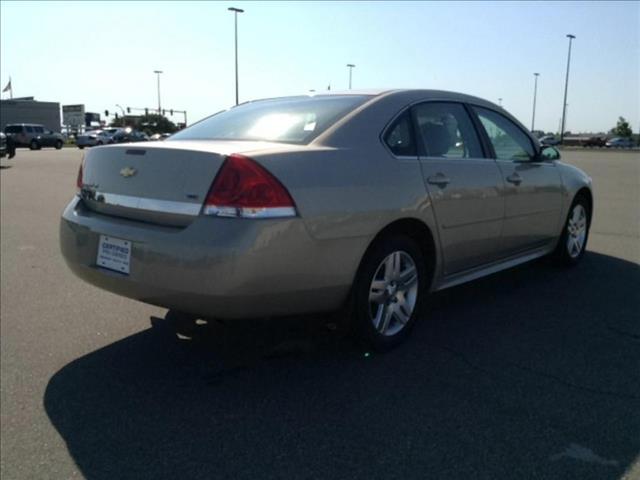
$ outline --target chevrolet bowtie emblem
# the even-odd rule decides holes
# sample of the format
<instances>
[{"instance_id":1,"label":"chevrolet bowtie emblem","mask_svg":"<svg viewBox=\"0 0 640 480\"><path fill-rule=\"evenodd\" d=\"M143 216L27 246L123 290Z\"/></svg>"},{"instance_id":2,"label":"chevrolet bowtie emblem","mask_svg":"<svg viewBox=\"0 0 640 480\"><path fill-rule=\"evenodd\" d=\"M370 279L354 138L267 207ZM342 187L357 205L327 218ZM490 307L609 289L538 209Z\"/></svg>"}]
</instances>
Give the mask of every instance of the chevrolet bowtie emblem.
<instances>
[{"instance_id":1,"label":"chevrolet bowtie emblem","mask_svg":"<svg viewBox=\"0 0 640 480\"><path fill-rule=\"evenodd\" d=\"M120 170L120 175L126 178L134 176L137 172L137 170L135 168L131 167L126 167Z\"/></svg>"}]
</instances>

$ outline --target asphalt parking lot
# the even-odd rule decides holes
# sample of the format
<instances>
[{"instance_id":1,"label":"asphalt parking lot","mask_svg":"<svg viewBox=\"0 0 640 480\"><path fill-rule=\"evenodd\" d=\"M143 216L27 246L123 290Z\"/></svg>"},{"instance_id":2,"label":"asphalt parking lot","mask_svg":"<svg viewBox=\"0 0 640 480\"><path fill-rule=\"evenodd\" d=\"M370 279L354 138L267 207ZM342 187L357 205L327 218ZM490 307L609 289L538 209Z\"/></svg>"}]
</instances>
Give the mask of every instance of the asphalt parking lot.
<instances>
[{"instance_id":1,"label":"asphalt parking lot","mask_svg":"<svg viewBox=\"0 0 640 480\"><path fill-rule=\"evenodd\" d=\"M640 478L640 152L566 151L563 159L586 170L594 178L596 210L586 257L577 268L565 270L543 260L433 295L423 319L406 345L386 355L368 354L326 327L327 317L205 326L192 342L178 342L163 318L165 311L100 291L75 278L67 269L58 250L58 218L73 194L81 152L76 149L20 151L14 160L1 160L1 282L0 325L1 359L1 475L4 480L41 478L64 479L360 478L367 479L601 479Z\"/></svg>"}]
</instances>

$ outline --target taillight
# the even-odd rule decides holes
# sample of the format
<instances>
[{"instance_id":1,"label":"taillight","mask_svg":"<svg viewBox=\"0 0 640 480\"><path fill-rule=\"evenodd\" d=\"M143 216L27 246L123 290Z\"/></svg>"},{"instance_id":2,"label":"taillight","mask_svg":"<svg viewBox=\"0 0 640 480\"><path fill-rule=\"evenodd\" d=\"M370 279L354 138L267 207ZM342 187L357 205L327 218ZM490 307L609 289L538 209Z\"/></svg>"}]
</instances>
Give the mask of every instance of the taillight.
<instances>
[{"instance_id":1,"label":"taillight","mask_svg":"<svg viewBox=\"0 0 640 480\"><path fill-rule=\"evenodd\" d=\"M83 185L83 163L81 162L78 172L76 184L77 188L79 194L81 190Z\"/></svg>"},{"instance_id":2,"label":"taillight","mask_svg":"<svg viewBox=\"0 0 640 480\"><path fill-rule=\"evenodd\" d=\"M291 217L297 215L294 203L286 188L269 172L250 158L237 154L233 154L227 157L212 184L204 203L203 214L230 217L262 218Z\"/></svg>"}]
</instances>

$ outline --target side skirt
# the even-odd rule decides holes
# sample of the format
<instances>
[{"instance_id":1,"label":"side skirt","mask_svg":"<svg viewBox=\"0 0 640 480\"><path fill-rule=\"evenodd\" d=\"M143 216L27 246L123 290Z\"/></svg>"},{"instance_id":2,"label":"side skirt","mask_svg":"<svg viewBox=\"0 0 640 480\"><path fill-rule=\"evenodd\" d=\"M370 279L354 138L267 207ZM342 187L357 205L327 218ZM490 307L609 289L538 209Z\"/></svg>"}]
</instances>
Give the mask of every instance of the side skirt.
<instances>
[{"instance_id":1,"label":"side skirt","mask_svg":"<svg viewBox=\"0 0 640 480\"><path fill-rule=\"evenodd\" d=\"M431 290L433 292L445 289L487 276L519 265L544 256L552 252L554 248L546 245L544 247L538 248L519 255L514 257L510 257L496 262L452 275L443 279L435 285Z\"/></svg>"}]
</instances>

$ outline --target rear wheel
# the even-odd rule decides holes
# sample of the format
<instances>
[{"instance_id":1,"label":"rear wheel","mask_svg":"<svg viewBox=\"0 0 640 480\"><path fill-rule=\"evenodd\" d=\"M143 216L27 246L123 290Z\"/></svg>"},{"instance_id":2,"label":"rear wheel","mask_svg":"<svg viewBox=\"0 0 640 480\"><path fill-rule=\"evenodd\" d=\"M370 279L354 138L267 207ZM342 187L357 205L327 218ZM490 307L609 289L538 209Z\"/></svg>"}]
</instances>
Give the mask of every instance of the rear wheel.
<instances>
[{"instance_id":1,"label":"rear wheel","mask_svg":"<svg viewBox=\"0 0 640 480\"><path fill-rule=\"evenodd\" d=\"M196 321L197 317L193 315L173 310L169 310L165 315L165 319L175 331L177 337L182 340L189 340L194 336L196 325Z\"/></svg>"},{"instance_id":2,"label":"rear wheel","mask_svg":"<svg viewBox=\"0 0 640 480\"><path fill-rule=\"evenodd\" d=\"M40 146L37 140L33 139L30 143L30 149L33 150L39 150L40 148Z\"/></svg>"},{"instance_id":3,"label":"rear wheel","mask_svg":"<svg viewBox=\"0 0 640 480\"><path fill-rule=\"evenodd\" d=\"M354 335L367 346L379 351L386 351L396 346L403 341L410 332L416 320L421 302L426 293L427 275L425 260L417 243L412 239L403 235L395 235L382 239L366 254L354 284L353 297Z\"/></svg>"},{"instance_id":4,"label":"rear wheel","mask_svg":"<svg viewBox=\"0 0 640 480\"><path fill-rule=\"evenodd\" d=\"M84 149L84 146L78 146L79 149Z\"/></svg>"},{"instance_id":5,"label":"rear wheel","mask_svg":"<svg viewBox=\"0 0 640 480\"><path fill-rule=\"evenodd\" d=\"M563 232L556 249L556 256L560 262L566 265L574 265L578 263L584 254L588 238L591 216L590 204L584 195L578 195L572 204L564 227Z\"/></svg>"}]
</instances>

